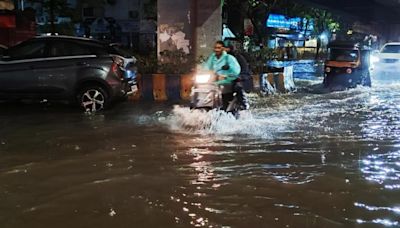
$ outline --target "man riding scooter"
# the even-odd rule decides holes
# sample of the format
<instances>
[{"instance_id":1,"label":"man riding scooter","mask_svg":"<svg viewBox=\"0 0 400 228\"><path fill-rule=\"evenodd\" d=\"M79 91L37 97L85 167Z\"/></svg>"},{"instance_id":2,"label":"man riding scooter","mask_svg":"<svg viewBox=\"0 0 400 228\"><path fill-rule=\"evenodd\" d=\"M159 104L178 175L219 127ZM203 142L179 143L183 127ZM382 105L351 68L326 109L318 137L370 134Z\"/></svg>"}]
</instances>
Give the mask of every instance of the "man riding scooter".
<instances>
[{"instance_id":1,"label":"man riding scooter","mask_svg":"<svg viewBox=\"0 0 400 228\"><path fill-rule=\"evenodd\" d=\"M221 86L222 94L222 101L223 105L222 110L226 111L230 103L234 98L234 83L239 77L241 70L240 66L236 58L231 55L227 54L224 48L224 41L217 41L214 46L214 52L208 59L203 66L207 70L214 72L218 77L217 84Z\"/></svg>"}]
</instances>

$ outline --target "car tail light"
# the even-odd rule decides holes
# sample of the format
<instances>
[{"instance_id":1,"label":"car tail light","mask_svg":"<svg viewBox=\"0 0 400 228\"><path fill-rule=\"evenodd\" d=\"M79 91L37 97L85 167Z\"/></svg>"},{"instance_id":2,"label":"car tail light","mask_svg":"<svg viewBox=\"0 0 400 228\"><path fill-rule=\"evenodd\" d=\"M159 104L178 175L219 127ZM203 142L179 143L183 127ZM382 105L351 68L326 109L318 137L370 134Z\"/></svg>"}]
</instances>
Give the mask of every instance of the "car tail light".
<instances>
[{"instance_id":1,"label":"car tail light","mask_svg":"<svg viewBox=\"0 0 400 228\"><path fill-rule=\"evenodd\" d=\"M112 72L116 75L122 80L123 78L123 73L120 66L116 63L114 61L111 67Z\"/></svg>"},{"instance_id":2,"label":"car tail light","mask_svg":"<svg viewBox=\"0 0 400 228\"><path fill-rule=\"evenodd\" d=\"M326 67L325 71L326 73L330 73L331 72L331 68L330 67Z\"/></svg>"},{"instance_id":3,"label":"car tail light","mask_svg":"<svg viewBox=\"0 0 400 228\"><path fill-rule=\"evenodd\" d=\"M346 71L347 74L351 74L353 72L351 68L348 68Z\"/></svg>"}]
</instances>

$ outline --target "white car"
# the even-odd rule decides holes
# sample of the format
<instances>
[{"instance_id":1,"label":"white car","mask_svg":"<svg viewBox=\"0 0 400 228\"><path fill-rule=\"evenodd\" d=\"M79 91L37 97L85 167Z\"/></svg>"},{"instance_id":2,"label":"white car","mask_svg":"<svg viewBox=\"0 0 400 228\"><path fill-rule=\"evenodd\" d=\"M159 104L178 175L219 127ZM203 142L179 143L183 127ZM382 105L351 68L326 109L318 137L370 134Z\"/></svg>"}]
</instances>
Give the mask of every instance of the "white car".
<instances>
[{"instance_id":1,"label":"white car","mask_svg":"<svg viewBox=\"0 0 400 228\"><path fill-rule=\"evenodd\" d=\"M386 43L380 51L376 53L371 57L373 74L374 78L381 79L389 79L396 76L400 75L400 43Z\"/></svg>"}]
</instances>

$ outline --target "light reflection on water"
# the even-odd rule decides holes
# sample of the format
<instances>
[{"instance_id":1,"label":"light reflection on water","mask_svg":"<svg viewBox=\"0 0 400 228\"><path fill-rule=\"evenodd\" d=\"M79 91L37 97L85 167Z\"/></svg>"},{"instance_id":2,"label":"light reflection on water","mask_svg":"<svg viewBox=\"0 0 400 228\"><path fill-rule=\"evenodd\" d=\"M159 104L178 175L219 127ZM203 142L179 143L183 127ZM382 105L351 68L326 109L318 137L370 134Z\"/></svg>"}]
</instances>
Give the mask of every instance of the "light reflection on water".
<instances>
[{"instance_id":1,"label":"light reflection on water","mask_svg":"<svg viewBox=\"0 0 400 228\"><path fill-rule=\"evenodd\" d=\"M225 190L237 177L246 177L252 179L263 178L273 185L280 183L286 185L313 186L315 182L320 183L322 179L330 175L329 171L334 163L343 162L331 159L339 155L346 159L350 157L355 164L360 158L360 169L365 180L375 182L387 190L400 189L400 173L399 152L392 152L379 154L379 141L373 144L367 142L379 140L386 144L387 140L398 139L400 131L399 106L394 104L400 96L388 96L386 87L379 87L375 89L364 88L324 95L310 95L301 97L301 101L283 97L273 98L279 101L266 106L263 105L244 118L238 121L222 115L218 114L219 118L214 118L216 113L211 114L191 112L183 108L176 107L169 118L168 125L175 131L185 131L195 135L199 133L204 140L194 140L188 154L193 155L193 162L189 165L197 172L197 177L190 182L198 190L211 189L215 191L198 192L197 196L203 198L215 197L216 192ZM294 210L291 216L302 216L314 218L317 224L346 224L398 226L398 222L390 216L377 215L372 219L368 216L356 216L346 213L352 206L341 209L344 215L342 221L328 218L307 210L309 203L286 200L276 202L276 194L257 195L259 200L263 199L274 202L273 208L284 208ZM263 149L226 150L220 151L202 147L198 148L194 145L205 145L216 146L207 143L223 139L228 147L235 147L236 138L262 138L266 144ZM354 199L353 207L365 210L399 214L399 207L393 206L375 206L359 203ZM296 161L287 161L268 160L268 156L278 156L273 152L269 151L274 144L281 146L286 145L287 149L280 148L275 152L292 154ZM302 149L298 147L301 140L315 140L319 143L328 143L335 142L339 147L324 146L314 150ZM357 152L351 149L341 148L340 141L349 143L356 148L364 143L366 150ZM205 211L217 212L226 215L231 214L230 210L217 209L204 203L204 208L213 208ZM351 187L354 181L351 177L347 177L342 182ZM340 167L347 169L353 166L346 160ZM257 104L262 103L268 104L268 97L263 101L256 101ZM248 161L240 163L244 155ZM213 221L212 217L203 217L209 221ZM331 196L335 196L340 193L331 192ZM214 159L223 155L228 157ZM260 214L256 218L264 218ZM287 226L293 221L289 219ZM280 220L278 215L274 220ZM309 227L319 227L311 224Z\"/></svg>"},{"instance_id":2,"label":"light reflection on water","mask_svg":"<svg viewBox=\"0 0 400 228\"><path fill-rule=\"evenodd\" d=\"M382 154L375 154L369 155L361 161L360 167L362 172L364 176L367 180L375 182L383 186L384 188L393 190L400 189L400 165L399 161L400 157L400 150L395 152L391 152Z\"/></svg>"},{"instance_id":3,"label":"light reflection on water","mask_svg":"<svg viewBox=\"0 0 400 228\"><path fill-rule=\"evenodd\" d=\"M62 226L66 214L78 225L92 218L97 227L125 227L131 225L142 227L281 227L399 227L400 195L400 142L399 138L400 118L400 86L370 88L363 88L327 94L293 94L261 98L252 97L253 109L238 121L218 112L207 113L191 112L185 107L177 107L170 112L168 108L131 115L132 110L128 109L128 117L122 116L120 122L107 115L97 122L89 122L97 127L92 131L82 128L74 129L78 125L89 126L75 121L75 126L68 123L56 129L51 125L44 125L29 132L26 128L10 126L8 131L1 128L0 133L6 133L1 153L0 194L0 221L11 221L23 227L24 223L34 223L37 216L50 224L59 224L63 227L74 227L70 224ZM36 132L54 140L43 145L41 140L32 141ZM29 152L17 150L22 143L35 145ZM22 204L21 212L13 206ZM86 139L96 138L95 143ZM68 159L60 159L61 154ZM14 164L19 162L30 165Z\"/></svg>"},{"instance_id":4,"label":"light reflection on water","mask_svg":"<svg viewBox=\"0 0 400 228\"><path fill-rule=\"evenodd\" d=\"M386 219L376 219L369 221L364 220L360 219L356 219L357 223L362 224L370 224L383 225L389 227L398 227L399 223L400 222L394 221L393 221Z\"/></svg>"}]
</instances>

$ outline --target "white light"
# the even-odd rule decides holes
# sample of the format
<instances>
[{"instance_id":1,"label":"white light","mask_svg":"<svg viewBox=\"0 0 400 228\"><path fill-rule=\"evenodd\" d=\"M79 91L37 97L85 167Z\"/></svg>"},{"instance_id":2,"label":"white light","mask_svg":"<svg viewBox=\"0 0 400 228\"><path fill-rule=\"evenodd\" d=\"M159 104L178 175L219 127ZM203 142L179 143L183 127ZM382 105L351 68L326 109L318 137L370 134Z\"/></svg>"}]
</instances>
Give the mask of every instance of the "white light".
<instances>
[{"instance_id":1,"label":"white light","mask_svg":"<svg viewBox=\"0 0 400 228\"><path fill-rule=\"evenodd\" d=\"M370 59L371 63L376 63L380 61L380 58L378 56L372 55L371 55Z\"/></svg>"},{"instance_id":2,"label":"white light","mask_svg":"<svg viewBox=\"0 0 400 228\"><path fill-rule=\"evenodd\" d=\"M326 41L324 40L328 40L328 36L324 33L320 35L320 39Z\"/></svg>"},{"instance_id":3,"label":"white light","mask_svg":"<svg viewBox=\"0 0 400 228\"><path fill-rule=\"evenodd\" d=\"M211 77L211 75L209 74L198 74L200 75L196 75L195 79L196 83L202 84L207 83L210 81Z\"/></svg>"}]
</instances>

